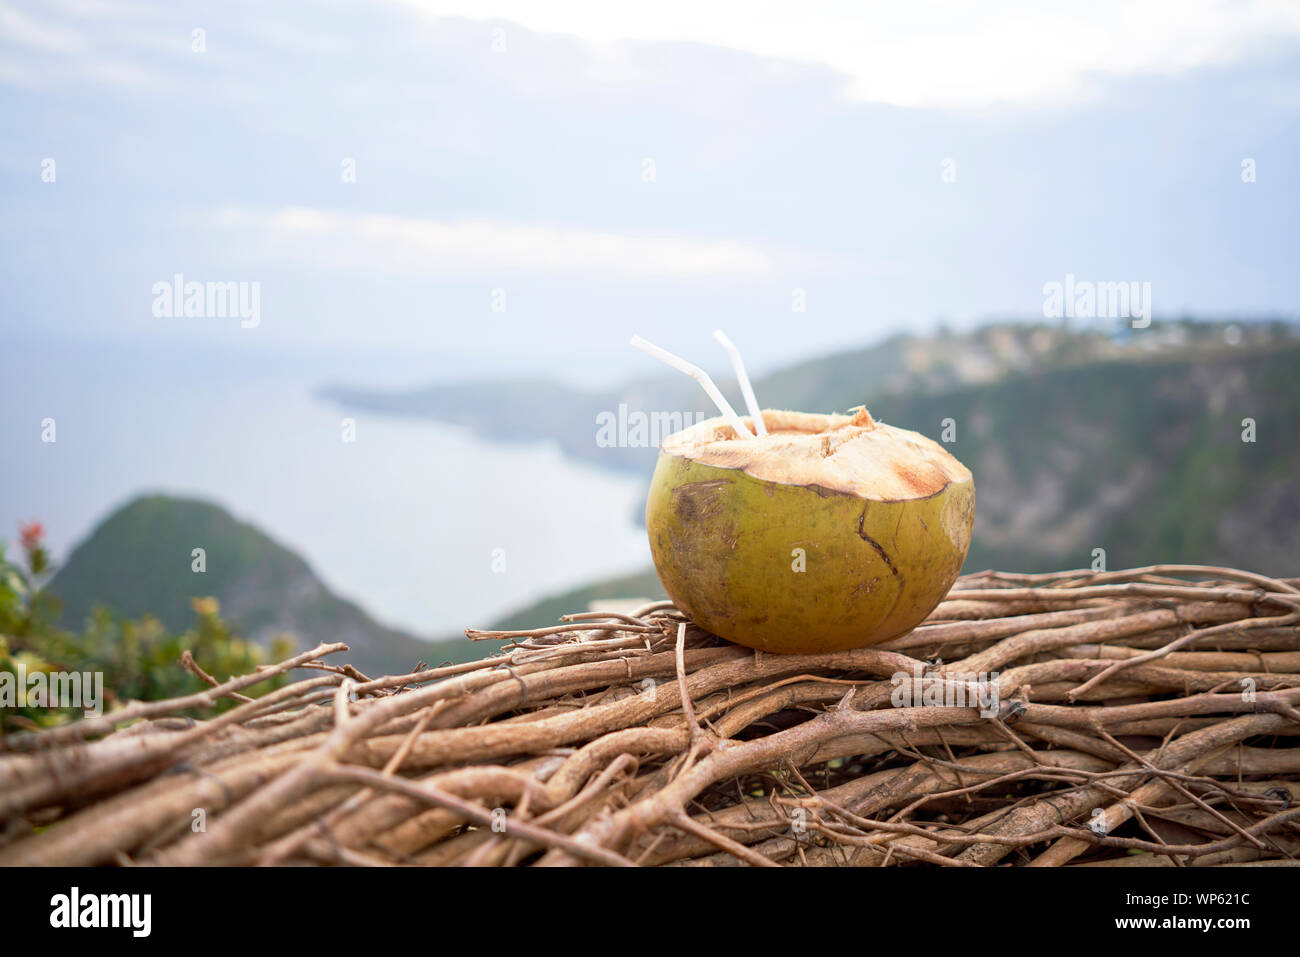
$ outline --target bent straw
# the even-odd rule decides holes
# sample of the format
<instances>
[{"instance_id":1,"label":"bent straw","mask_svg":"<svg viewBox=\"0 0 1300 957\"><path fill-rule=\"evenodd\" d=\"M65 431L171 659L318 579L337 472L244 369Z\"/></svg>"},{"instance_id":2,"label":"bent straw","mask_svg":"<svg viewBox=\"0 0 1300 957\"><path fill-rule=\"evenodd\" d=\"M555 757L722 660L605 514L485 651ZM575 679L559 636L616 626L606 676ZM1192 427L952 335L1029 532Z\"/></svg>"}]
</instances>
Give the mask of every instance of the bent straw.
<instances>
[{"instance_id":1,"label":"bent straw","mask_svg":"<svg viewBox=\"0 0 1300 957\"><path fill-rule=\"evenodd\" d=\"M630 344L676 369L694 378L702 387L740 438L753 438L754 436L745 426L729 403L706 373L698 367L634 334L630 340Z\"/></svg>"},{"instance_id":2,"label":"bent straw","mask_svg":"<svg viewBox=\"0 0 1300 957\"><path fill-rule=\"evenodd\" d=\"M767 432L764 420L750 381L744 366L739 350L721 330L715 330L713 334L715 338L729 354L733 368L758 436L765 436Z\"/></svg>"}]
</instances>

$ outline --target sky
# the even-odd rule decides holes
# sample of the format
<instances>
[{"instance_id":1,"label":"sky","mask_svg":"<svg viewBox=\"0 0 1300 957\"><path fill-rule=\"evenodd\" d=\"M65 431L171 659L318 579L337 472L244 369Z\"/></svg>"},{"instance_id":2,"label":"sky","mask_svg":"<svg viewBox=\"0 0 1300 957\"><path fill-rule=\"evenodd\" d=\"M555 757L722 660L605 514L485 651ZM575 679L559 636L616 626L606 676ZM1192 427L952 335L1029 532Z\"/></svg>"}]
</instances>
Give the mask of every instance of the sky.
<instances>
[{"instance_id":1,"label":"sky","mask_svg":"<svg viewBox=\"0 0 1300 957\"><path fill-rule=\"evenodd\" d=\"M1300 114L1300 5L1281 2L898 3L614 3L408 0L196 3L90 0L0 1L0 336L43 347L54 362L63 350L114 348L299 362L318 354L333 376L364 355L395 383L529 373L593 383L651 371L626 342L634 332L716 368L723 364L709 333L724 327L757 371L900 332L967 326L991 317L1041 315L1046 282L1150 281L1156 315L1295 315ZM259 322L156 315L156 284L258 283Z\"/></svg>"}]
</instances>

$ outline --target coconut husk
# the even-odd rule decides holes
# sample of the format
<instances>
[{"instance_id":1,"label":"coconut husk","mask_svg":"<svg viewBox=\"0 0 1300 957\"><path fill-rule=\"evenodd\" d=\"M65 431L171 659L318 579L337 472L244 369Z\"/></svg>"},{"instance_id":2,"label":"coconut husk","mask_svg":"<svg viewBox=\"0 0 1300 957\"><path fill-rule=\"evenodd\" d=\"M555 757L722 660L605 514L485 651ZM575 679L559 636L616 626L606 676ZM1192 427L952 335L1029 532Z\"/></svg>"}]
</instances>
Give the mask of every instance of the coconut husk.
<instances>
[{"instance_id":1,"label":"coconut husk","mask_svg":"<svg viewBox=\"0 0 1300 957\"><path fill-rule=\"evenodd\" d=\"M472 640L504 642L500 652L480 661L373 679L326 656L346 657L345 645L322 645L270 668L223 682L182 661L211 685L204 692L164 701L131 703L100 717L0 740L0 864L161 864L839 866L1223 866L1300 860L1300 589L1294 581L1204 566L1159 566L1112 572L965 575L923 625L884 646L817 655L765 655L704 633L668 602L649 603L629 613L579 612L551 627L517 632L466 632ZM307 674L259 698L242 692L291 669ZM224 697L238 702L220 715L203 716Z\"/></svg>"}]
</instances>

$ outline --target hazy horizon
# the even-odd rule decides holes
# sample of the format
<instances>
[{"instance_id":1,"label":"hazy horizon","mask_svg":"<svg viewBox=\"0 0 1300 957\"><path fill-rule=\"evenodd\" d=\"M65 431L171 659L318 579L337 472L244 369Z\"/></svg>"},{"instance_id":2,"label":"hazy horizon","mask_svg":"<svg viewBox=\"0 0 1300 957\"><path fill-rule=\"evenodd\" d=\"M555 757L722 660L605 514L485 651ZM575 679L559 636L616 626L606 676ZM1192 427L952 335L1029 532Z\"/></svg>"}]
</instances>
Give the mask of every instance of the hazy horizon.
<instances>
[{"instance_id":1,"label":"hazy horizon","mask_svg":"<svg viewBox=\"0 0 1300 957\"><path fill-rule=\"evenodd\" d=\"M1024 71L1017 77L941 40L944 29L982 30L969 11L935 2L931 13L809 5L798 28L775 6L729 21L725 6L671 17L648 36L640 20L582 4L316 3L311 20L287 27L292 4L6 3L0 6L0 180L4 196L1 331L47 342L156 343L197 351L221 343L258 353L327 350L424 357L431 370L558 372L579 363L612 377L647 368L625 344L634 331L685 354L709 356L711 329L725 327L756 369L939 325L967 328L988 317L1041 315L1044 284L1065 278L1150 282L1156 314L1300 315L1293 274L1300 146L1300 19L1268 4L1244 4L1234 18L1157 3L1131 5L1107 52L1064 43L1054 56L989 26L1030 13L1011 6L988 9L989 43ZM154 285L178 274L196 282L260 284L259 324L154 316ZM1116 12L1070 4L1032 14L1084 40ZM878 61L844 59L845 43L869 37Z\"/></svg>"}]
</instances>

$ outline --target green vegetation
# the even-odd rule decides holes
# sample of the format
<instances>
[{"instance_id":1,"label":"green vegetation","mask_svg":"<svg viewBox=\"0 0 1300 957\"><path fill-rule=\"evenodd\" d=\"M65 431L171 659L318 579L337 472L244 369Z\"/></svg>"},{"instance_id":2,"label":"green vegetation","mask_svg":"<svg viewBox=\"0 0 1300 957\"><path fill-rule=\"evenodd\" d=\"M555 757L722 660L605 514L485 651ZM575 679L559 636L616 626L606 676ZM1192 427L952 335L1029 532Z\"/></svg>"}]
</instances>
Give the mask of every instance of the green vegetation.
<instances>
[{"instance_id":1,"label":"green vegetation","mask_svg":"<svg viewBox=\"0 0 1300 957\"><path fill-rule=\"evenodd\" d=\"M871 406L881 420L937 436L948 417L957 423L956 440L947 446L975 473L978 526L966 570L994 567L1015 571L1037 571L1090 565L1094 548L1105 548L1109 568L1177 561L1238 567L1274 574L1295 574L1296 543L1300 538L1300 495L1293 478L1300 461L1300 435L1292 425L1300 415L1300 346L1288 345L1248 352L1224 352L1206 357L1100 361L1041 374L1014 375L992 384L927 395L889 397ZM1243 419L1255 421L1255 441L1242 441Z\"/></svg>"},{"instance_id":2,"label":"green vegetation","mask_svg":"<svg viewBox=\"0 0 1300 957\"><path fill-rule=\"evenodd\" d=\"M61 606L47 584L52 570L37 524L22 529L23 565L10 559L0 541L0 674L22 693L29 689L16 676L64 672L103 673L103 700L98 703L106 710L131 699L154 700L203 690L205 683L180 665L181 655L188 650L201 669L220 680L250 672L260 664L291 654L291 641L279 638L266 649L238 637L220 616L218 603L212 598L195 598L187 626L170 632L157 618L146 616L132 620L98 607L77 632L56 625ZM13 707L0 708L0 734L52 726L81 716L80 709L48 707L24 692ZM286 680L280 675L252 688L252 694L261 694L280 686ZM218 703L217 712L237 704L233 699Z\"/></svg>"}]
</instances>

